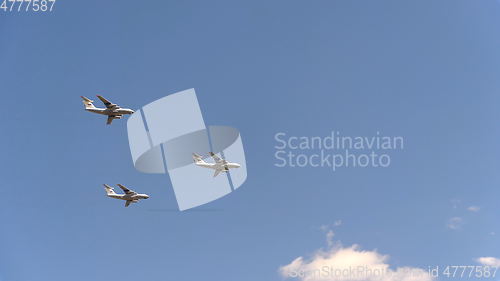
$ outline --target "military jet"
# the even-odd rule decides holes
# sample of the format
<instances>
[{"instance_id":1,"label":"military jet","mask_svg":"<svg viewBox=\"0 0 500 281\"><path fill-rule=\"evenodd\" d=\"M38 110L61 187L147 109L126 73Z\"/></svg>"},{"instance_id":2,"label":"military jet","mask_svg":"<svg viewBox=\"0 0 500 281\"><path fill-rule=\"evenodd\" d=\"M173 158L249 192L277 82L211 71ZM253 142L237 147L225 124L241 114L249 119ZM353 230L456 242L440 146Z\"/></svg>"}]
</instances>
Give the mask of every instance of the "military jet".
<instances>
[{"instance_id":1,"label":"military jet","mask_svg":"<svg viewBox=\"0 0 500 281\"><path fill-rule=\"evenodd\" d=\"M124 192L124 194L117 194L112 187L106 184L104 184L105 189L108 197L109 197L117 199L126 200L125 205L125 207L127 207L132 203L136 203L141 199L148 199L150 195L144 194L139 194L134 191L129 189L121 184L117 184Z\"/></svg>"},{"instance_id":2,"label":"military jet","mask_svg":"<svg viewBox=\"0 0 500 281\"><path fill-rule=\"evenodd\" d=\"M122 108L116 104L114 104L107 100L103 97L99 95L96 96L105 104L106 108L96 108L93 104L94 101L82 96L84 106L86 111L90 111L91 112L108 116L106 124L111 124L114 119L121 119L124 114L133 114L134 110L130 109Z\"/></svg>"},{"instance_id":3,"label":"military jet","mask_svg":"<svg viewBox=\"0 0 500 281\"><path fill-rule=\"evenodd\" d=\"M193 153L193 157L194 163L198 166L206 168L214 169L215 171L213 177L215 177L221 173L222 172L228 172L230 168L239 168L241 165L237 163L233 163L229 162L224 159L222 159L218 156L212 152L209 152L210 156L214 159L215 163L208 163L204 161L202 156L195 153Z\"/></svg>"}]
</instances>

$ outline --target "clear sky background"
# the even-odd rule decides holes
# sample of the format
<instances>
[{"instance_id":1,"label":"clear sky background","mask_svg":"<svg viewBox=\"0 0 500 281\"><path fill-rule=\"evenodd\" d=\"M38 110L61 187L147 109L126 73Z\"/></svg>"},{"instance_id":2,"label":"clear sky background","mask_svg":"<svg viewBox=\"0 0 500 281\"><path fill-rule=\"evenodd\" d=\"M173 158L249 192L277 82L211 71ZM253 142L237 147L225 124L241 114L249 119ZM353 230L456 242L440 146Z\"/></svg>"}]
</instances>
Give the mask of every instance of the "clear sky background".
<instances>
[{"instance_id":1,"label":"clear sky background","mask_svg":"<svg viewBox=\"0 0 500 281\"><path fill-rule=\"evenodd\" d=\"M308 257L326 246L324 224L335 232L335 241L388 255L391 267L426 267L432 265L476 265L476 257L500 257L499 197L500 89L500 2L492 0L262 1L57 1L53 13L0 13L0 92L2 97L0 152L0 281L175 280L236 280L240 281L281 280L278 269L300 256ZM105 126L105 117L85 112L79 96L101 94L119 105L136 109L166 95L195 87L206 123L228 125L241 130L248 166L248 181L234 193L192 211L179 213L168 176L141 174L133 168L126 133L126 120L115 120L111 126ZM301 136L328 135L333 129L348 135L372 136L376 133L405 137L405 150L394 152L390 168L348 168L333 172L327 168L275 168L275 132ZM121 183L152 197L125 209L122 202L106 197L102 185ZM462 223L454 230L446 225L452 217L460 217ZM479 211L466 210L471 206L479 206ZM330 226L341 219L341 226Z\"/></svg>"}]
</instances>

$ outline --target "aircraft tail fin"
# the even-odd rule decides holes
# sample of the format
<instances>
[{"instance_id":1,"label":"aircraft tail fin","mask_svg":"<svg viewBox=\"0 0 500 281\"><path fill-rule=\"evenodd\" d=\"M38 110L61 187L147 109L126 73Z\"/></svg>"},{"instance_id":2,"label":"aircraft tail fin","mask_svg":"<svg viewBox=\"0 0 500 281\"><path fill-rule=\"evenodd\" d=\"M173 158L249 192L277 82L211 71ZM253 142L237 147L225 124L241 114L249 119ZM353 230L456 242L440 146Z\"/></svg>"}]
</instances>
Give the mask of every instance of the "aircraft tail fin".
<instances>
[{"instance_id":1,"label":"aircraft tail fin","mask_svg":"<svg viewBox=\"0 0 500 281\"><path fill-rule=\"evenodd\" d=\"M193 155L193 159L195 163L204 163L202 156L198 154L194 153L191 155Z\"/></svg>"},{"instance_id":2,"label":"aircraft tail fin","mask_svg":"<svg viewBox=\"0 0 500 281\"><path fill-rule=\"evenodd\" d=\"M93 104L94 101L87 98L83 96L81 96L83 104L84 104L86 110L87 109L92 109L96 107Z\"/></svg>"},{"instance_id":3,"label":"aircraft tail fin","mask_svg":"<svg viewBox=\"0 0 500 281\"><path fill-rule=\"evenodd\" d=\"M106 184L104 184L105 190L108 196L111 195L115 195L116 193L114 191L113 187L110 186Z\"/></svg>"}]
</instances>

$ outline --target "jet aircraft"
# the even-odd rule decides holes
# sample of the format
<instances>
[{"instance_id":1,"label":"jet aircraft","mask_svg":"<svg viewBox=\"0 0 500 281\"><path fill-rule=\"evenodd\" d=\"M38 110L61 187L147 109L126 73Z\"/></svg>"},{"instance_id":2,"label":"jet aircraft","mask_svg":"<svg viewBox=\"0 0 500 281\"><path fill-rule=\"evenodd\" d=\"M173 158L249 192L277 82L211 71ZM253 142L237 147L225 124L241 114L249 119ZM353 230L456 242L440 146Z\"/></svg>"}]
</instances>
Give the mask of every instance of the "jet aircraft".
<instances>
[{"instance_id":1,"label":"jet aircraft","mask_svg":"<svg viewBox=\"0 0 500 281\"><path fill-rule=\"evenodd\" d=\"M85 105L85 110L91 112L108 116L106 124L111 124L114 119L121 119L124 114L133 114L135 110L124 108L122 108L116 104L114 104L107 100L103 97L99 95L96 96L104 103L106 108L99 108L95 107L93 103L94 101L82 96L84 107Z\"/></svg>"},{"instance_id":2,"label":"jet aircraft","mask_svg":"<svg viewBox=\"0 0 500 281\"><path fill-rule=\"evenodd\" d=\"M117 184L124 192L124 194L117 194L112 187L106 184L104 184L105 189L108 197L114 198L117 199L126 200L125 205L125 207L127 207L132 203L136 203L141 199L148 199L150 195L144 194L140 194L134 191L129 189L121 184Z\"/></svg>"},{"instance_id":3,"label":"jet aircraft","mask_svg":"<svg viewBox=\"0 0 500 281\"><path fill-rule=\"evenodd\" d=\"M222 172L228 172L230 168L239 168L241 165L237 163L233 163L229 162L224 159L222 159L218 156L212 152L209 152L210 156L214 159L215 163L208 163L204 161L202 156L195 153L193 153L193 157L194 163L198 166L206 168L214 169L215 171L213 177L215 177L221 173Z\"/></svg>"}]
</instances>

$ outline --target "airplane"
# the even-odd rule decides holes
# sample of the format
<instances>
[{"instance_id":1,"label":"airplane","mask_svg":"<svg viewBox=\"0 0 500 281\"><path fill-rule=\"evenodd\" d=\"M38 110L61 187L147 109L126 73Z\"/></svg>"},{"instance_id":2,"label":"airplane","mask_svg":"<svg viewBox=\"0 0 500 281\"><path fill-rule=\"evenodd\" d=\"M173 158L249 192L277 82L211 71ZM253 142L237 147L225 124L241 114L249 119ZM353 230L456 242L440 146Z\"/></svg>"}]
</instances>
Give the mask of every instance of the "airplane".
<instances>
[{"instance_id":1,"label":"airplane","mask_svg":"<svg viewBox=\"0 0 500 281\"><path fill-rule=\"evenodd\" d=\"M214 152L209 152L210 156L214 159L215 163L208 163L203 160L202 156L195 153L193 153L193 159L196 165L201 167L213 169L215 170L213 177L215 177L221 173L222 172L228 172L230 168L237 168L241 167L241 165L237 163L232 163L220 158L220 157L213 153Z\"/></svg>"},{"instance_id":2,"label":"airplane","mask_svg":"<svg viewBox=\"0 0 500 281\"><path fill-rule=\"evenodd\" d=\"M84 106L86 111L90 111L91 112L108 116L106 124L111 124L114 119L121 119L124 114L133 114L134 110L130 109L122 108L116 104L114 104L107 100L103 97L99 95L96 96L105 104L106 108L96 108L93 104L94 101L82 96Z\"/></svg>"},{"instance_id":3,"label":"airplane","mask_svg":"<svg viewBox=\"0 0 500 281\"><path fill-rule=\"evenodd\" d=\"M136 203L141 199L148 199L150 195L144 194L139 194L134 191L129 189L121 184L117 184L124 192L124 194L119 194L115 193L114 188L106 184L104 184L105 189L108 197L109 197L117 199L126 200L125 205L125 207L127 207L132 203Z\"/></svg>"}]
</instances>

